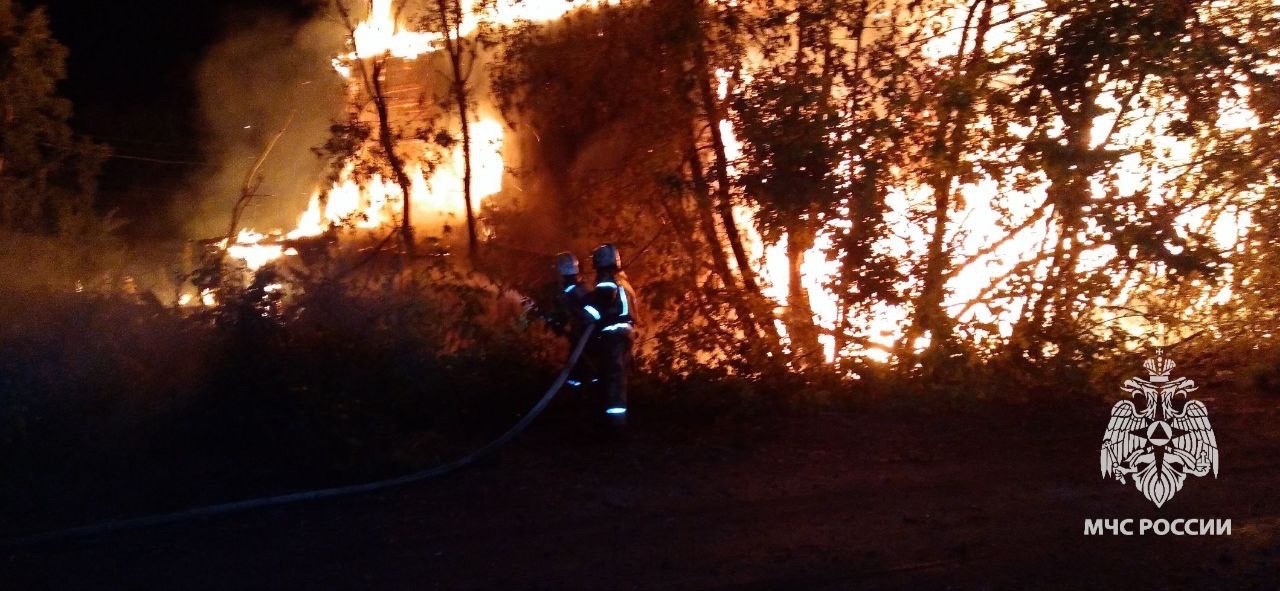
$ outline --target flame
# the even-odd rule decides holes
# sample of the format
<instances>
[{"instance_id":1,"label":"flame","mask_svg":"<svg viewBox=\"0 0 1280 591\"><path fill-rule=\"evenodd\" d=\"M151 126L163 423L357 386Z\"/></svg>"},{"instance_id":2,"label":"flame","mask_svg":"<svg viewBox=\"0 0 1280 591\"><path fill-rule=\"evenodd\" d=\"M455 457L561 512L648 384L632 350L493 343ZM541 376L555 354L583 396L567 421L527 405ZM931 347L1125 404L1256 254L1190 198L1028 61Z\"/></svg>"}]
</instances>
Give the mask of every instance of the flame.
<instances>
[{"instance_id":1,"label":"flame","mask_svg":"<svg viewBox=\"0 0 1280 591\"><path fill-rule=\"evenodd\" d=\"M264 233L244 229L231 245L223 245L228 256L242 261L251 272L284 256L296 255L296 251L283 245L282 241L317 236L334 227L372 230L393 226L403 214L404 194L399 184L376 173L362 182L355 179L356 162L348 162L331 187L314 191L295 228ZM345 79L352 80L354 60L385 56L411 61L439 50L442 33L411 30L398 19L395 0L371 0L367 17L352 28L351 51L333 58L332 65ZM414 224L441 227L464 212L463 155L459 144L444 163L430 171L428 153L409 158L406 167ZM477 13L472 2L464 2L460 34L472 35L482 22L503 27L524 21L543 22L561 18L573 10L619 4L619 0L588 0L541 2L522 0L502 0ZM483 115L471 123L472 149L472 195L475 206L501 190L506 167L501 153L505 126L493 116Z\"/></svg>"},{"instance_id":2,"label":"flame","mask_svg":"<svg viewBox=\"0 0 1280 591\"><path fill-rule=\"evenodd\" d=\"M1026 304L1020 297L989 303L972 303L1017 265L1037 256L1046 242L1058 240L1058 228L1045 219L1009 235L1002 223L1014 226L1029 219L1046 200L1047 181L1022 191L1012 191L990 179L957 185L955 189L960 210L950 213L947 243L952 262L972 259L948 281L943 306L959 321L975 327L967 335L977 342L1008 339ZM1166 132L1185 105L1168 102L1130 110L1128 119L1115 125L1121 104L1113 93L1105 90L1099 100L1102 112L1093 123L1093 146L1122 150L1150 141L1159 155L1154 164L1133 153L1124 157L1113 173L1122 197L1141 191L1164 198L1175 194L1176 176L1196 159L1194 141ZM911 268L926 250L932 227L918 222L920 206L932 200L928 188L900 186L890 192L888 222L894 231L882 246L901 263L908 277L919 275ZM837 329L839 298L826 287L841 265L827 256L832 228L844 220L833 220L803 256L801 287L807 291L817 326L829 330ZM844 355L855 355L882 362L890 361L892 348L902 339L911 314L909 307L878 304L856 322L869 346L857 351L835 351L833 336L821 336L828 361ZM788 299L786 237L766 246L754 226L755 208L745 204L734 209L769 299L784 307ZM1237 247L1251 223L1249 212L1232 208L1212 213L1207 205L1186 211L1175 220L1180 231L1208 234L1223 252ZM1134 339L1151 338L1173 331L1106 311L1107 306L1127 305L1141 287L1136 282L1120 285L1126 278L1116 277L1118 296L1094 302L1103 318ZM968 7L960 3L937 17L943 33L924 47L924 58L937 62L955 55L962 29L951 25L963 19ZM1259 119L1247 106L1248 89L1238 84L1233 99L1220 98L1218 126L1225 131L1255 128ZM1016 37L1017 17L998 14L986 40L989 50L1016 51L1027 44ZM1222 287L1212 291L1200 282L1203 294L1180 314L1187 320L1232 298L1229 267ZM1081 254L1077 269L1081 273L1103 268L1123 254L1105 242ZM727 119L719 123L730 161L741 156L741 145ZM729 72L718 71L720 98L727 95ZM928 346L932 335L925 335L910 345L918 351ZM1093 179L1094 194L1104 194L1100 179ZM1031 272L1042 279L1047 271L1044 264ZM977 129L990 128L988 120L976 122ZM750 82L750 68L745 69L744 82Z\"/></svg>"},{"instance_id":3,"label":"flame","mask_svg":"<svg viewBox=\"0 0 1280 591\"><path fill-rule=\"evenodd\" d=\"M266 264L285 255L285 247L280 244L263 244L259 243L268 236L246 228L240 232L235 243L227 247L226 251L229 256L243 260L246 266L251 270L256 271Z\"/></svg>"},{"instance_id":4,"label":"flame","mask_svg":"<svg viewBox=\"0 0 1280 591\"><path fill-rule=\"evenodd\" d=\"M400 186L376 173L363 185L352 178L355 164L349 162L322 200L319 190L313 194L295 229L284 235L292 239L319 235L331 227L347 224L360 229L373 229L393 224L400 213L398 209L403 202L403 192ZM408 163L405 170L410 180L410 201L416 215L427 215L427 224L444 221L464 211L463 150L460 145L454 149L448 162L438 167L428 179L424 173L425 153L421 161ZM504 136L503 125L492 118L482 118L470 126L473 144L472 196L477 203L501 191L505 167L501 152Z\"/></svg>"},{"instance_id":5,"label":"flame","mask_svg":"<svg viewBox=\"0 0 1280 591\"><path fill-rule=\"evenodd\" d=\"M349 62L354 59L385 55L403 59L414 59L437 50L436 46L444 37L440 32L409 31L397 21L394 0L371 0L368 18L355 26L352 32L353 51L334 59L334 66L346 77L350 77ZM481 11L476 10L474 1L463 0L462 21L459 29L462 36L473 35L482 22L494 26L508 26L523 22L544 22L560 19L573 10L617 5L621 0L506 0L490 3Z\"/></svg>"},{"instance_id":6,"label":"flame","mask_svg":"<svg viewBox=\"0 0 1280 591\"><path fill-rule=\"evenodd\" d=\"M252 272L283 256L297 255L297 251L283 246L282 241L317 236L334 227L369 230L394 226L403 215L404 192L399 183L375 173L362 181L355 178L357 162L347 162L335 182L326 190L314 190L294 229L263 233L250 229L242 230L231 246L224 245L228 256L241 260ZM464 154L460 141L443 164L431 170L429 154L409 155L406 167L414 224L441 227L464 212ZM368 17L354 27L352 37L354 51L333 59L335 69L350 80L352 60L382 55L403 59L414 59L435 51L441 36L435 33L407 30L396 21L392 0L373 0ZM472 142L472 199L477 207L484 199L501 191L505 167L502 152L505 131L502 123L492 116L482 115L469 125ZM497 8L509 23L519 19L552 19L584 4L594 5L598 2L516 3ZM476 28L478 17L466 9L467 19L463 24L463 33L468 34Z\"/></svg>"},{"instance_id":7,"label":"flame","mask_svg":"<svg viewBox=\"0 0 1280 591\"><path fill-rule=\"evenodd\" d=\"M428 32L417 32L404 29L395 19L393 0L372 0L368 18L354 27L352 34L353 52L339 59L351 60L360 57L369 57L386 54L403 59L413 59L434 50L434 45L442 39L440 34Z\"/></svg>"},{"instance_id":8,"label":"flame","mask_svg":"<svg viewBox=\"0 0 1280 591\"><path fill-rule=\"evenodd\" d=\"M976 341L1008 339L1025 303L1019 300L985 303L972 303L1013 267L1037 255L1045 241L1057 240L1057 230L1049 220L1041 220L1009 236L1001 223L1026 221L1046 199L1046 183L1016 193L990 179L956 185L957 203L964 204L950 216L947 243L953 261L973 260L958 270L948 282L944 307L961 322L979 326L967 335ZM246 229L227 250L228 255L243 260L250 270L292 253L278 241L318 235L337 225L369 230L395 225L404 201L401 186L376 174L360 183L354 178L355 162L351 162L328 189L316 189L294 229L263 234ZM843 220L833 220L803 256L801 288L807 290L828 361L849 354L887 363L911 316L909 307L878 303L855 321L869 345L857 351L836 351L832 331L838 330L839 298L826 287L841 265L829 257L832 231ZM1123 196L1142 191L1157 195L1173 192L1175 170L1195 160L1192 142L1163 132L1183 107L1178 104L1153 104L1120 126L1112 136L1096 131L1093 146L1123 148L1150 140L1161 155L1157 164L1144 163L1139 156L1124 157L1116 172L1116 184ZM350 79L353 60L381 55L410 60L435 52L443 37L437 33L410 30L397 21L393 0L372 0L368 17L354 28L352 52L334 58L334 68ZM463 211L462 155L459 146L441 166L431 169L425 153L407 166L415 225L421 220L445 221ZM906 186L889 191L887 220L894 231L882 247L902 264L909 277L918 275L910 268L926 250L931 226L917 222L919 206L931 199L927 188ZM781 308L788 301L786 237L766 245L755 228L755 207L741 204L734 209L766 294ZM551 21L579 8L618 4L618 0L552 1L502 0L479 15L467 7L461 33L468 36L483 21L501 26L521 21ZM477 201L501 191L504 166L501 150L504 128L498 120L484 115L473 124L473 194ZM1180 228L1209 233L1222 249L1234 248L1251 222L1247 211L1211 212L1203 206L1186 212L1176 220ZM942 34L925 46L924 58L939 61L955 54L961 29L949 25L964 16L965 6L959 4L940 15ZM1248 129L1259 121L1246 106L1247 89L1238 87L1235 100L1222 99L1219 125L1226 129ZM986 41L992 47L1014 52L1026 42L1016 39L1016 17L999 13ZM1079 270L1100 269L1122 254L1105 243L1082 254ZM1100 101L1104 107L1095 122L1095 130L1110 130L1120 101L1104 90ZM719 122L730 162L742 157L742 147L729 120ZM1117 325L1134 337L1147 337L1151 329L1103 312L1103 320L1117 319ZM1225 302L1233 295L1229 286L1204 294L1193 308ZM1127 302L1139 286L1126 284L1114 301L1095 302L1101 306ZM730 72L716 72L721 99L729 93ZM928 346L932 335L925 335L910 345L918 349ZM202 301L212 301L212 294L201 294ZM1043 278L1044 266L1032 272ZM777 324L785 339L785 325ZM978 129L990 123L978 120ZM750 67L743 74L749 83Z\"/></svg>"}]
</instances>

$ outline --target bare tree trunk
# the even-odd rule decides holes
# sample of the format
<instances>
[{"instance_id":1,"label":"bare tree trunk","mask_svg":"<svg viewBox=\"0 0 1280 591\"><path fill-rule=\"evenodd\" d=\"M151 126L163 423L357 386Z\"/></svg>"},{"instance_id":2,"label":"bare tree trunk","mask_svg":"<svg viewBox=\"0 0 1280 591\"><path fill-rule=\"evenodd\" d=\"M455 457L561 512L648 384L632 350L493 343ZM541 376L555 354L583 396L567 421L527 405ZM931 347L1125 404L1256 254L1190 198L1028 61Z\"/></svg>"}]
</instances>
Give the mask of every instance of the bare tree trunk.
<instances>
[{"instance_id":1,"label":"bare tree trunk","mask_svg":"<svg viewBox=\"0 0 1280 591\"><path fill-rule=\"evenodd\" d=\"M951 206L951 191L952 177L948 175L930 183L934 198L932 234L927 248L925 269L923 274L921 291L916 301L913 321L905 336L902 353L909 357L915 357L914 341L927 331L931 337L931 349L947 336L941 333L947 329L946 315L942 307L945 289L944 270L949 264L949 255L945 246L945 236L948 230L948 219Z\"/></svg>"},{"instance_id":2,"label":"bare tree trunk","mask_svg":"<svg viewBox=\"0 0 1280 591\"><path fill-rule=\"evenodd\" d=\"M723 135L720 128L720 123L724 117L711 82L711 74L703 41L700 37L694 44L694 75L712 142L717 190L716 210L726 231L726 237L729 242L745 286L748 291L758 296L761 292L735 220L733 216L730 180L728 170L728 159Z\"/></svg>"},{"instance_id":3,"label":"bare tree trunk","mask_svg":"<svg viewBox=\"0 0 1280 591\"><path fill-rule=\"evenodd\" d=\"M916 300L913 321L904 336L899 355L907 360L906 367L914 367L915 340L927 332L930 336L929 350L945 347L952 337L952 323L943 306L946 282L950 277L951 260L945 242L952 203L952 188L973 114L972 106L956 107L943 104L938 109L940 118L934 139L933 149L938 169L930 176L929 183L934 199L932 215L933 227L926 254L926 261L920 293ZM972 90L978 74L973 68L985 54L985 38L991 26L992 3L988 0L975 0L970 6L962 30L960 43L954 58L956 75L963 80L965 88ZM965 60L971 31L973 29L973 50ZM973 20L980 4L983 8L975 28Z\"/></svg>"},{"instance_id":4,"label":"bare tree trunk","mask_svg":"<svg viewBox=\"0 0 1280 591\"><path fill-rule=\"evenodd\" d=\"M286 132L296 113L292 111L281 129L274 134L247 173L241 188L241 192L233 206L228 230L225 239L226 247L234 242L239 232L241 220L244 212L256 196L257 190L262 181L258 173L279 140ZM225 256L226 249L224 246L219 255L219 264Z\"/></svg>"},{"instance_id":5,"label":"bare tree trunk","mask_svg":"<svg viewBox=\"0 0 1280 591\"><path fill-rule=\"evenodd\" d=\"M474 260L478 250L477 225L473 199L473 168L471 144L469 99L466 84L469 76L464 72L463 60L465 51L461 37L462 5L460 0L437 0L446 50L449 56L452 77L451 92L459 118L463 149L463 162L464 166L463 187L468 236L468 253ZM454 19L450 23L450 15Z\"/></svg>"},{"instance_id":6,"label":"bare tree trunk","mask_svg":"<svg viewBox=\"0 0 1280 591\"><path fill-rule=\"evenodd\" d=\"M700 228L709 249L713 263L713 267L721 277L722 281L727 288L737 291L741 288L730 268L720 240L719 234L716 228L710 201L707 196L709 188L702 170L702 163L695 151L691 149L687 159L689 165L691 182L699 216Z\"/></svg>"},{"instance_id":7,"label":"bare tree trunk","mask_svg":"<svg viewBox=\"0 0 1280 591\"><path fill-rule=\"evenodd\" d=\"M1039 284L1039 291L1027 296L1026 313L1015 329L1016 340L1026 345L1033 358L1042 357L1042 350L1030 346L1037 342L1061 344L1065 325L1078 289L1074 276L1081 245L1076 234L1083 228L1082 209L1089 199L1088 179L1097 168L1086 155L1090 149L1092 118L1096 112L1097 92L1091 92L1082 97L1079 109L1061 113L1064 127L1062 136L1066 138L1069 150L1078 163L1072 167L1063 167L1063 173L1051 176L1046 190L1048 202L1053 204L1059 227L1059 235L1056 241L1045 280Z\"/></svg>"},{"instance_id":8,"label":"bare tree trunk","mask_svg":"<svg viewBox=\"0 0 1280 591\"><path fill-rule=\"evenodd\" d=\"M379 142L402 193L402 216L401 233L405 252L412 255L415 248L415 241L411 218L412 203L411 198L411 189L412 183L405 169L405 164L396 151L398 139L391 126L389 109L386 96L382 85L381 76L385 68L385 58L377 58L371 78L373 93L373 100L379 121Z\"/></svg>"},{"instance_id":9,"label":"bare tree trunk","mask_svg":"<svg viewBox=\"0 0 1280 591\"><path fill-rule=\"evenodd\" d=\"M468 232L468 252L474 259L478 248L477 225L473 199L473 165L472 142L469 117L470 113L465 85L465 81L455 78L454 89L454 96L459 116L463 148L463 162L464 166L463 185L465 208ZM451 58L455 77L461 74L460 59Z\"/></svg>"},{"instance_id":10,"label":"bare tree trunk","mask_svg":"<svg viewBox=\"0 0 1280 591\"><path fill-rule=\"evenodd\" d=\"M759 335L748 306L742 298L740 288L734 284L734 278L730 273L724 253L718 239L710 210L704 209L701 203L706 200L705 194L700 197L695 195L694 207L697 211L704 236L709 235L714 242L709 242L705 245L710 251L712 260L711 271L712 275L719 277L723 287L722 291L737 316L741 338L752 345L768 345L757 339ZM688 258L693 264L693 271L696 277L700 277L705 264L702 250L696 240L697 232L685 215L683 199L679 199L675 206L670 205L664 195L659 200L676 232L678 241L684 249ZM714 314L714 307L703 305L709 314ZM699 189L695 183L695 191L704 190L705 186ZM695 290L699 296L704 290ZM708 222L710 230L708 235Z\"/></svg>"},{"instance_id":11,"label":"bare tree trunk","mask_svg":"<svg viewBox=\"0 0 1280 591\"><path fill-rule=\"evenodd\" d=\"M816 235L816 228L812 219L798 219L786 225L787 239L788 275L787 282L788 287L787 308L784 318L790 339L793 358L802 366L818 365L824 361L821 346L818 340L819 333L808 292L803 285L802 265L805 253L813 247Z\"/></svg>"},{"instance_id":12,"label":"bare tree trunk","mask_svg":"<svg viewBox=\"0 0 1280 591\"><path fill-rule=\"evenodd\" d=\"M335 6L340 15L355 50L356 64L364 83L365 88L369 89L378 119L379 144L402 192L402 211L401 234L406 254L413 254L415 242L411 219L411 182L405 170L405 163L395 151L399 139L391 126L388 100L382 85L382 78L386 65L386 55L372 57L372 68L365 68L365 57L360 54L360 48L355 45L355 24L350 17L350 12L343 0L335 0Z\"/></svg>"},{"instance_id":13,"label":"bare tree trunk","mask_svg":"<svg viewBox=\"0 0 1280 591\"><path fill-rule=\"evenodd\" d=\"M753 340L760 336L760 328L728 263L716 226L708 196L709 188L702 170L702 163L695 150L692 146L686 159L689 165L700 229L708 246L715 271L721 278L733 306L741 321L744 335ZM765 335L773 335L767 348L771 348L778 341L776 331L765 330Z\"/></svg>"},{"instance_id":14,"label":"bare tree trunk","mask_svg":"<svg viewBox=\"0 0 1280 591\"><path fill-rule=\"evenodd\" d=\"M693 79L712 143L713 167L716 184L714 207L702 208L708 212L714 211L721 223L743 285L743 298L752 311L751 315L757 328L768 339L767 350L780 351L780 335L774 323L773 304L762 292L734 216L727 152L724 138L720 128L724 115L711 82L711 73L703 37L693 42ZM694 14L698 17L694 22L701 22L701 3L694 2ZM696 154L692 163L701 173L701 159ZM709 190L702 195L711 195Z\"/></svg>"}]
</instances>

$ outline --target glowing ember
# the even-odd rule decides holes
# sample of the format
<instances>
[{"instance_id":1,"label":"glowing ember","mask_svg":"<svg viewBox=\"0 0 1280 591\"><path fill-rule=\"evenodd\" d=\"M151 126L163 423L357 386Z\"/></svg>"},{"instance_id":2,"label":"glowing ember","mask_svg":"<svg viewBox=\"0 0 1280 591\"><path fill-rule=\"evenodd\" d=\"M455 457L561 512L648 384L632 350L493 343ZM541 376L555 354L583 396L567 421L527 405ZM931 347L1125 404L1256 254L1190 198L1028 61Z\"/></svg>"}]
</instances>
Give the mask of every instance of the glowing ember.
<instances>
[{"instance_id":1,"label":"glowing ember","mask_svg":"<svg viewBox=\"0 0 1280 591\"><path fill-rule=\"evenodd\" d=\"M241 231L235 243L227 247L227 254L234 258L241 259L250 270L258 270L267 263L286 255L284 246L277 244L259 244L266 236L252 230L247 229Z\"/></svg>"}]
</instances>

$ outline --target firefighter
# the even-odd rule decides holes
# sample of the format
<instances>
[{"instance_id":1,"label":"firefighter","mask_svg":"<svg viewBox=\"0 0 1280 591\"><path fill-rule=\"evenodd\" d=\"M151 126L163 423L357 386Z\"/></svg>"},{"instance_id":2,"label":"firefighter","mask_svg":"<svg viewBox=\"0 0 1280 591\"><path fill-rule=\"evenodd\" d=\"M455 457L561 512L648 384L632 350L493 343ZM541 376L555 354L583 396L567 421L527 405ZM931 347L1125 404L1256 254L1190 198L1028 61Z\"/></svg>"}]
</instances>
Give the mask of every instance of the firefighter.
<instances>
[{"instance_id":1,"label":"firefighter","mask_svg":"<svg viewBox=\"0 0 1280 591\"><path fill-rule=\"evenodd\" d=\"M607 243L599 246L592 252L592 260L596 273L596 282L585 307L588 314L596 318L597 329L592 344L593 356L606 397L606 416L613 425L620 427L626 425L627 401L627 371L632 359L632 348L636 326L635 293L621 269L620 256L615 245Z\"/></svg>"},{"instance_id":2,"label":"firefighter","mask_svg":"<svg viewBox=\"0 0 1280 591\"><path fill-rule=\"evenodd\" d=\"M556 255L555 266L561 278L555 295L553 312L549 323L554 331L568 339L571 347L575 345L591 319L587 317L583 308L586 303L589 291L579 278L579 262L576 256L569 252L562 252Z\"/></svg>"},{"instance_id":3,"label":"firefighter","mask_svg":"<svg viewBox=\"0 0 1280 591\"><path fill-rule=\"evenodd\" d=\"M576 346L587 326L595 320L585 309L589 295L589 290L579 278L579 262L576 256L569 252L561 252L555 256L555 268L559 276L557 283L551 289L554 293L550 311L544 313L531 299L525 302L526 310L537 315L555 333L566 338L571 350ZM577 388L583 385L582 377L583 371L575 369L567 383L571 387Z\"/></svg>"}]
</instances>

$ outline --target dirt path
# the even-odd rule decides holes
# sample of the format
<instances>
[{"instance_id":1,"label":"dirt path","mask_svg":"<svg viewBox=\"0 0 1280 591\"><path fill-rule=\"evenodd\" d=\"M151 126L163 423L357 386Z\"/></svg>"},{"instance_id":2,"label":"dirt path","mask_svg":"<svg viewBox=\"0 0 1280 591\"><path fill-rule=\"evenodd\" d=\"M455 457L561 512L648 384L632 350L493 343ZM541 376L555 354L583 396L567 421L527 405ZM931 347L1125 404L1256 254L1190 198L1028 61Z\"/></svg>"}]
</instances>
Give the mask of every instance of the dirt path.
<instances>
[{"instance_id":1,"label":"dirt path","mask_svg":"<svg viewBox=\"0 0 1280 591\"><path fill-rule=\"evenodd\" d=\"M1221 477L1194 479L1162 510L1156 510L1133 489L1098 477L1095 454L1109 409L1093 407L1055 414L1052 409L992 406L979 410L921 415L892 411L808 413L698 429L646 426L643 411L628 440L606 444L554 414L501 454L500 462L383 494L283 508L39 547L9 554L0 569L6 588L412 588L416 589L777 588L1277 588L1280 563L1276 533L1280 530L1277 413L1264 407L1231 412L1210 401L1223 456ZM1084 537L1083 519L1098 517L1212 517L1233 519L1231 537Z\"/></svg>"}]
</instances>

